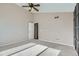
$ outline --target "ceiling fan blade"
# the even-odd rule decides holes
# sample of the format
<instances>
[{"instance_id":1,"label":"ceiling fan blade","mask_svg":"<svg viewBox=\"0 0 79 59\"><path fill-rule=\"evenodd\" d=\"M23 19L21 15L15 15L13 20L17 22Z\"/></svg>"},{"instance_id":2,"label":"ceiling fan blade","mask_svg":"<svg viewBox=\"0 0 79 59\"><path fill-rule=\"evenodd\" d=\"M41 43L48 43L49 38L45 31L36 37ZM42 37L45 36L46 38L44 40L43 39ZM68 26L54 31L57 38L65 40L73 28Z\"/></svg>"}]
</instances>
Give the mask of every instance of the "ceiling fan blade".
<instances>
[{"instance_id":1,"label":"ceiling fan blade","mask_svg":"<svg viewBox=\"0 0 79 59\"><path fill-rule=\"evenodd\" d=\"M30 7L28 6L21 6L24 7Z\"/></svg>"},{"instance_id":2,"label":"ceiling fan blade","mask_svg":"<svg viewBox=\"0 0 79 59\"><path fill-rule=\"evenodd\" d=\"M39 7L41 5L39 4L35 5L33 6Z\"/></svg>"},{"instance_id":3,"label":"ceiling fan blade","mask_svg":"<svg viewBox=\"0 0 79 59\"><path fill-rule=\"evenodd\" d=\"M36 11L39 11L37 8L33 7Z\"/></svg>"}]
</instances>

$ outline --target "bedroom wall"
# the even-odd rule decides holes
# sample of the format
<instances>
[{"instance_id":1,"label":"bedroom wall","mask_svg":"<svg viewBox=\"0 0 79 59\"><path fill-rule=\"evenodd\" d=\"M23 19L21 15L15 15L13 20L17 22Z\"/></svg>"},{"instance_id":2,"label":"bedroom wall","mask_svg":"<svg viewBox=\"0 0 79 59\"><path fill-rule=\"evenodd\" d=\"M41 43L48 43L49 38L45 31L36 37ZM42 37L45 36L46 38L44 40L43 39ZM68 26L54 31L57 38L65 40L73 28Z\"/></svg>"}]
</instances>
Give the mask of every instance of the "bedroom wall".
<instances>
[{"instance_id":1,"label":"bedroom wall","mask_svg":"<svg viewBox=\"0 0 79 59\"><path fill-rule=\"evenodd\" d=\"M59 12L55 13L35 13L34 16L34 21L39 23L39 40L50 42L62 44L70 46L73 46L73 13L71 12ZM54 19L55 16L59 16L59 18L58 19Z\"/></svg>"},{"instance_id":2,"label":"bedroom wall","mask_svg":"<svg viewBox=\"0 0 79 59\"><path fill-rule=\"evenodd\" d=\"M7 44L11 44L26 40L28 39L27 35L28 37L28 26L27 26L29 21L33 20L32 19L31 15L32 17L32 15L21 7L20 7L15 4L9 4L11 3L7 4L2 4L4 3L0 4L0 46L6 45Z\"/></svg>"}]
</instances>

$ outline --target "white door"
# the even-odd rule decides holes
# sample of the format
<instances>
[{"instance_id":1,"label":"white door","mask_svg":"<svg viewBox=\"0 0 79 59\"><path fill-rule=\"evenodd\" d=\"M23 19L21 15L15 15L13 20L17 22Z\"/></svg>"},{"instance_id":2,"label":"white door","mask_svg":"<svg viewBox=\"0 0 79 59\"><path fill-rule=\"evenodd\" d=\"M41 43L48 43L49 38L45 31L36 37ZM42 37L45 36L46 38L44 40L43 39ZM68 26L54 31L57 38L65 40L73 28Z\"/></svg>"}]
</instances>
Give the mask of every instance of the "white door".
<instances>
[{"instance_id":1,"label":"white door","mask_svg":"<svg viewBox=\"0 0 79 59\"><path fill-rule=\"evenodd\" d=\"M34 39L34 23L30 22L28 25L28 31L29 31L28 35L29 39Z\"/></svg>"}]
</instances>

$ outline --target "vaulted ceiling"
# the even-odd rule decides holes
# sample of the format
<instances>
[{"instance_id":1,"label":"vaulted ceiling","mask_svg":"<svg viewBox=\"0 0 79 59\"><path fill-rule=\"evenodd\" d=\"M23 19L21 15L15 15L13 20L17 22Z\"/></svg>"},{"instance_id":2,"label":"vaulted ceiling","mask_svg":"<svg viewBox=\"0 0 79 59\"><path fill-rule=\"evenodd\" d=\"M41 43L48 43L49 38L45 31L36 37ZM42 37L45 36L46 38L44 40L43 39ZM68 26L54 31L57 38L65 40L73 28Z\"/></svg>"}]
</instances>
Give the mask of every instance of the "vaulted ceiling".
<instances>
[{"instance_id":1,"label":"vaulted ceiling","mask_svg":"<svg viewBox=\"0 0 79 59\"><path fill-rule=\"evenodd\" d=\"M40 6L39 8L38 6L39 12L73 12L76 4L74 3L40 3L39 2ZM24 5L29 5L26 3L18 3L17 5L21 7ZM29 9L25 7L24 9L28 10ZM31 12L36 12L34 10Z\"/></svg>"}]
</instances>

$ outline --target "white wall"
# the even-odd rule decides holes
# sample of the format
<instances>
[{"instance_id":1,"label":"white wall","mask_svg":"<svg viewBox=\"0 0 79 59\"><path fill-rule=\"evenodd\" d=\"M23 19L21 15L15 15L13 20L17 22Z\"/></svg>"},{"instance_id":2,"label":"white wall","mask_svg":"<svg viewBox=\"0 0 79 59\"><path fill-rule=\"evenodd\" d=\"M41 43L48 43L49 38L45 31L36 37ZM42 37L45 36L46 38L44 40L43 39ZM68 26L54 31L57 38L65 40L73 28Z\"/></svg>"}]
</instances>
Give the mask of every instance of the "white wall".
<instances>
[{"instance_id":1,"label":"white wall","mask_svg":"<svg viewBox=\"0 0 79 59\"><path fill-rule=\"evenodd\" d=\"M35 13L34 16L34 21L39 23L39 40L41 40L51 42L62 44L66 45L73 46L73 13L71 12L59 12L57 13ZM59 19L54 19L55 16L59 16Z\"/></svg>"},{"instance_id":2,"label":"white wall","mask_svg":"<svg viewBox=\"0 0 79 59\"><path fill-rule=\"evenodd\" d=\"M27 29L28 30L27 26L28 22L32 19L31 17L32 15L25 10L21 7L20 7L15 4L9 4L11 3L7 4L0 4L0 46L3 45L16 43L22 41L29 39L27 37L28 33Z\"/></svg>"},{"instance_id":3,"label":"white wall","mask_svg":"<svg viewBox=\"0 0 79 59\"><path fill-rule=\"evenodd\" d=\"M76 3L40 3L41 6L39 7L40 11L38 12L73 12L75 7Z\"/></svg>"}]
</instances>

